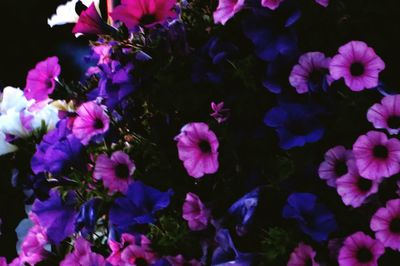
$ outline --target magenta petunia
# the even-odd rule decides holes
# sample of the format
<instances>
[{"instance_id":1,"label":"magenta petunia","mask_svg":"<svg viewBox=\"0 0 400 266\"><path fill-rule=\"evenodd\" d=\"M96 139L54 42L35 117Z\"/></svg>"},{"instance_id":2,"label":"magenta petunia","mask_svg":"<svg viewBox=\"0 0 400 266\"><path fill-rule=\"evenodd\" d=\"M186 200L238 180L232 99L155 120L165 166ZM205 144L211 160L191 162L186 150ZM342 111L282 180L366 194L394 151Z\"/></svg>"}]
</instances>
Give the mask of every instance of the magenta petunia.
<instances>
[{"instance_id":1,"label":"magenta petunia","mask_svg":"<svg viewBox=\"0 0 400 266\"><path fill-rule=\"evenodd\" d=\"M110 248L112 252L110 256L107 258L107 262L114 266L119 266L142 265L150 265L155 262L157 256L152 250L150 246L151 242L147 237L143 235L135 237L135 236L129 234L123 233L121 236L121 243L111 240L108 243Z\"/></svg>"},{"instance_id":2,"label":"magenta petunia","mask_svg":"<svg viewBox=\"0 0 400 266\"><path fill-rule=\"evenodd\" d=\"M318 172L321 179L325 180L328 186L332 187L336 187L336 180L341 177L349 173L358 173L354 158L352 151L348 150L342 146L337 146L328 150L325 154L325 160L320 164Z\"/></svg>"},{"instance_id":3,"label":"magenta petunia","mask_svg":"<svg viewBox=\"0 0 400 266\"><path fill-rule=\"evenodd\" d=\"M315 0L315 2L324 7L328 7L330 0Z\"/></svg>"},{"instance_id":4,"label":"magenta petunia","mask_svg":"<svg viewBox=\"0 0 400 266\"><path fill-rule=\"evenodd\" d=\"M206 208L200 199L196 194L190 192L187 193L185 201L183 205L183 214L182 216L188 223L189 228L194 231L198 231L206 229L208 225L210 216L209 210Z\"/></svg>"},{"instance_id":5,"label":"magenta petunia","mask_svg":"<svg viewBox=\"0 0 400 266\"><path fill-rule=\"evenodd\" d=\"M263 7L266 7L272 10L273 10L277 9L284 0L262 0L261 3Z\"/></svg>"},{"instance_id":6,"label":"magenta petunia","mask_svg":"<svg viewBox=\"0 0 400 266\"><path fill-rule=\"evenodd\" d=\"M74 249L72 253L67 254L63 261L60 262L59 266L83 266L87 265L94 266L104 266L108 265L106 261L102 255L92 252L91 247L91 243L82 237L80 235L75 241L74 245Z\"/></svg>"},{"instance_id":7,"label":"magenta petunia","mask_svg":"<svg viewBox=\"0 0 400 266\"><path fill-rule=\"evenodd\" d=\"M375 180L366 179L361 177L358 173L350 173L343 176L336 181L337 191L341 197L343 202L346 206L351 206L357 208L361 206L370 195L377 193L379 186L379 182Z\"/></svg>"},{"instance_id":8,"label":"magenta petunia","mask_svg":"<svg viewBox=\"0 0 400 266\"><path fill-rule=\"evenodd\" d=\"M388 201L385 207L378 209L372 217L370 222L370 226L371 230L375 232L376 239L380 240L384 246L395 250L400 251L400 199L394 199Z\"/></svg>"},{"instance_id":9,"label":"magenta petunia","mask_svg":"<svg viewBox=\"0 0 400 266\"><path fill-rule=\"evenodd\" d=\"M103 107L99 105L94 102L86 102L81 105L76 111L77 115L78 115L74 121L72 131L76 138L80 139L83 144L87 145L93 137L103 134L108 131L109 127L110 120Z\"/></svg>"},{"instance_id":10,"label":"magenta petunia","mask_svg":"<svg viewBox=\"0 0 400 266\"><path fill-rule=\"evenodd\" d=\"M184 162L184 165L189 175L195 178L200 178L206 174L211 174L216 173L219 167L218 156L218 151L219 143L215 133L210 130L207 124L203 123L189 123L182 128L180 134L174 138L177 142L178 151L180 160Z\"/></svg>"},{"instance_id":11,"label":"magenta petunia","mask_svg":"<svg viewBox=\"0 0 400 266\"><path fill-rule=\"evenodd\" d=\"M400 95L390 95L383 98L380 103L375 104L369 109L367 113L367 117L368 121L372 123L375 128L380 129L385 129L391 134L398 134L400 131Z\"/></svg>"},{"instance_id":12,"label":"magenta petunia","mask_svg":"<svg viewBox=\"0 0 400 266\"><path fill-rule=\"evenodd\" d=\"M353 145L353 152L360 175L365 178L373 180L378 180L385 177L389 177L400 172L400 141L394 138L388 139L384 133L375 131L371 131L364 135L360 136Z\"/></svg>"},{"instance_id":13,"label":"magenta petunia","mask_svg":"<svg viewBox=\"0 0 400 266\"><path fill-rule=\"evenodd\" d=\"M104 22L96 8L95 3L92 3L89 7L80 14L79 18L72 31L75 34L94 34L96 35L109 33L112 28L108 24Z\"/></svg>"},{"instance_id":14,"label":"magenta petunia","mask_svg":"<svg viewBox=\"0 0 400 266\"><path fill-rule=\"evenodd\" d=\"M174 18L178 15L174 9L176 4L177 0L122 0L121 5L117 6L114 10L110 15L115 20L123 22L131 31L136 31L138 26L149 28L161 23L165 22L169 18Z\"/></svg>"},{"instance_id":15,"label":"magenta petunia","mask_svg":"<svg viewBox=\"0 0 400 266\"><path fill-rule=\"evenodd\" d=\"M378 86L380 72L385 69L385 63L380 57L376 55L375 51L365 43L360 41L352 41L339 48L339 54L333 57L330 64L330 74L334 80L338 80L344 78L346 84L352 91L361 91L361 90L374 88Z\"/></svg>"},{"instance_id":16,"label":"magenta petunia","mask_svg":"<svg viewBox=\"0 0 400 266\"><path fill-rule=\"evenodd\" d=\"M287 266L319 266L319 265L315 260L316 253L311 246L307 245L303 243L299 243L299 244L294 250L291 254L289 260L287 264Z\"/></svg>"},{"instance_id":17,"label":"magenta petunia","mask_svg":"<svg viewBox=\"0 0 400 266\"><path fill-rule=\"evenodd\" d=\"M362 232L356 232L346 238L341 249L340 248L338 259L339 266L377 266L379 257L385 253L385 249L381 242L370 237Z\"/></svg>"},{"instance_id":18,"label":"magenta petunia","mask_svg":"<svg viewBox=\"0 0 400 266\"><path fill-rule=\"evenodd\" d=\"M47 100L49 95L54 91L56 84L56 78L60 75L61 69L57 57L50 57L45 60L38 63L35 68L29 71L26 82L26 88L24 89L24 93L25 97L29 100L33 99L38 102L42 101Z\"/></svg>"},{"instance_id":19,"label":"magenta petunia","mask_svg":"<svg viewBox=\"0 0 400 266\"><path fill-rule=\"evenodd\" d=\"M219 0L218 6L214 13L213 14L214 21L216 24L221 23L219 24L225 25L227 21L231 19L234 15L240 11L241 11L244 6L245 2L245 0Z\"/></svg>"},{"instance_id":20,"label":"magenta petunia","mask_svg":"<svg viewBox=\"0 0 400 266\"><path fill-rule=\"evenodd\" d=\"M110 158L106 155L102 154L97 157L93 175L97 179L103 181L104 187L108 188L110 192L120 192L125 194L128 188L129 184L133 182L132 176L136 168L134 162L130 160L129 155L121 151L117 151L112 154Z\"/></svg>"},{"instance_id":21,"label":"magenta petunia","mask_svg":"<svg viewBox=\"0 0 400 266\"><path fill-rule=\"evenodd\" d=\"M326 86L331 84L333 80L329 75L329 65L331 59L320 52L309 52L300 56L298 64L294 66L289 77L289 81L291 85L295 88L297 93L302 94L309 92L315 91L320 87L324 89Z\"/></svg>"}]
</instances>

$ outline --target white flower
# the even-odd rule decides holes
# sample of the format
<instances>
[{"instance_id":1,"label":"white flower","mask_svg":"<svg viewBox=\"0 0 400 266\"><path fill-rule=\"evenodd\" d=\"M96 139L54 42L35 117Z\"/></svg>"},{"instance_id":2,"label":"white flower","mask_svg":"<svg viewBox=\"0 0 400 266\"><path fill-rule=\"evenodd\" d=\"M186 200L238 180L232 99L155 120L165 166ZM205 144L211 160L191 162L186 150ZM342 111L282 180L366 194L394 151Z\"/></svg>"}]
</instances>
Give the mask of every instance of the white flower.
<instances>
[{"instance_id":1,"label":"white flower","mask_svg":"<svg viewBox=\"0 0 400 266\"><path fill-rule=\"evenodd\" d=\"M33 118L31 126L32 126L33 130L38 129L41 127L43 122L46 124L47 128L48 131L54 129L58 121L59 121L58 112L59 111L55 106L51 105L47 105L39 111L35 113L32 114Z\"/></svg>"},{"instance_id":2,"label":"white flower","mask_svg":"<svg viewBox=\"0 0 400 266\"><path fill-rule=\"evenodd\" d=\"M19 112L13 109L9 109L7 113L0 116L0 131L3 133L11 135L22 138L25 138L30 136L31 131L24 127L23 122L22 124L21 114L23 114L27 111L23 111Z\"/></svg>"},{"instance_id":3,"label":"white flower","mask_svg":"<svg viewBox=\"0 0 400 266\"><path fill-rule=\"evenodd\" d=\"M3 89L2 99L0 105L0 113L5 114L10 110L14 110L18 112L21 111L31 104L31 102L26 99L23 91L17 88L11 87L7 87Z\"/></svg>"},{"instance_id":4,"label":"white flower","mask_svg":"<svg viewBox=\"0 0 400 266\"><path fill-rule=\"evenodd\" d=\"M6 137L4 133L0 132L0 156L10 153L11 153L17 150L18 148L15 146L11 144L6 141Z\"/></svg>"},{"instance_id":5,"label":"white flower","mask_svg":"<svg viewBox=\"0 0 400 266\"><path fill-rule=\"evenodd\" d=\"M75 7L79 0L71 0L65 4L58 6L56 10L56 14L53 15L47 22L50 27L53 27L57 25L63 25L69 23L75 23L79 20L79 16L76 12ZM84 5L88 7L94 2L95 2L97 8L98 6L99 0L81 0L81 1Z\"/></svg>"}]
</instances>

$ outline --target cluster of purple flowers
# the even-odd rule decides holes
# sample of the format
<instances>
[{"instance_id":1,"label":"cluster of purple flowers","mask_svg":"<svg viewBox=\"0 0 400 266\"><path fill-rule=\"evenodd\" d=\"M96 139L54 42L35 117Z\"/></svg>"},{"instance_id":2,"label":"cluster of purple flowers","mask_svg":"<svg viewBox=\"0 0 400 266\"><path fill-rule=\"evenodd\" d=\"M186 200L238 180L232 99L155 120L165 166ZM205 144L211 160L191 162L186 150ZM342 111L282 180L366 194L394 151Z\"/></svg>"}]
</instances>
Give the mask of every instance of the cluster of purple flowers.
<instances>
[{"instance_id":1,"label":"cluster of purple flowers","mask_svg":"<svg viewBox=\"0 0 400 266\"><path fill-rule=\"evenodd\" d=\"M62 265L124 266L133 265L175 266L192 265L273 265L306 266L330 265L332 261L341 266L374 266L388 252L400 252L400 194L383 200L377 196L383 187L392 186L400 170L400 95L388 95L370 107L366 116L374 129L353 138L352 148L345 143L326 150L324 159L316 146L329 132L326 124L334 109L330 103L341 85L346 98L362 90L374 91L380 85L380 75L386 64L369 45L362 41L350 40L331 55L322 51L302 51L296 27L303 15L300 0L219 0L217 5L195 1L159 0L123 0L117 5L108 0L108 18L102 17L97 1L72 0L57 9L57 13L48 21L51 26L74 22L73 34L99 37L92 44L92 54L86 58L94 62L78 85L70 86L60 81L61 67L56 56L38 63L28 74L25 89L4 88L0 105L0 154L5 155L23 153L29 158L28 186L34 193L27 202L28 218L19 225L18 257L8 264L5 258L0 258L0 266L36 265L45 261ZM337 209L364 209L369 224L356 230L345 228ZM293 187L304 175L313 176L318 188ZM318 159L309 166L301 152L311 146ZM253 105L250 99L268 105L260 114L249 118ZM223 33L230 26L240 33L243 43ZM341 200L339 208L321 194L321 190ZM329 0L310 1L318 9L329 8ZM54 99L66 87L73 88L65 99ZM252 73L258 73L256 86L249 81ZM247 72L241 72L239 65L248 66ZM208 112L196 108L204 103ZM249 84L242 95L242 84ZM264 102L259 95L267 95L268 99ZM239 154L237 150L257 155ZM191 38L202 43L192 43Z\"/></svg>"}]
</instances>

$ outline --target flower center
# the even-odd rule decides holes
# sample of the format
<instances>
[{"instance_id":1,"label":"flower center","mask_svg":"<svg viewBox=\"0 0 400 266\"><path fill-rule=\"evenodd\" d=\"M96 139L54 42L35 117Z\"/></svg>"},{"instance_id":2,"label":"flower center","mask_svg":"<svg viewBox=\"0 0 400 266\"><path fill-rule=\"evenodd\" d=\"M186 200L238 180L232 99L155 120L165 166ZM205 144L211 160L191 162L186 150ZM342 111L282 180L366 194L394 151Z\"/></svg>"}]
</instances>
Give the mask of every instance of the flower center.
<instances>
[{"instance_id":1,"label":"flower center","mask_svg":"<svg viewBox=\"0 0 400 266\"><path fill-rule=\"evenodd\" d=\"M313 266L313 263L311 258L309 258L304 262L304 266Z\"/></svg>"},{"instance_id":2,"label":"flower center","mask_svg":"<svg viewBox=\"0 0 400 266\"><path fill-rule=\"evenodd\" d=\"M394 218L390 223L390 231L394 233L400 233L400 217L396 217L398 218Z\"/></svg>"},{"instance_id":3,"label":"flower center","mask_svg":"<svg viewBox=\"0 0 400 266\"><path fill-rule=\"evenodd\" d=\"M139 258L135 259L135 265L138 266L146 266L148 265L147 261L143 258Z\"/></svg>"},{"instance_id":4,"label":"flower center","mask_svg":"<svg viewBox=\"0 0 400 266\"><path fill-rule=\"evenodd\" d=\"M47 79L45 82L46 88L52 88L53 84L52 79Z\"/></svg>"},{"instance_id":5,"label":"flower center","mask_svg":"<svg viewBox=\"0 0 400 266\"><path fill-rule=\"evenodd\" d=\"M97 129L103 129L104 125L103 121L101 119L97 118L94 122L94 128Z\"/></svg>"},{"instance_id":6,"label":"flower center","mask_svg":"<svg viewBox=\"0 0 400 266\"><path fill-rule=\"evenodd\" d=\"M115 168L115 173L118 178L125 179L129 177L129 169L127 165L125 164L118 164Z\"/></svg>"},{"instance_id":7,"label":"flower center","mask_svg":"<svg viewBox=\"0 0 400 266\"><path fill-rule=\"evenodd\" d=\"M365 247L361 248L357 251L357 260L362 263L365 263L371 261L373 259L373 255L369 249Z\"/></svg>"},{"instance_id":8,"label":"flower center","mask_svg":"<svg viewBox=\"0 0 400 266\"><path fill-rule=\"evenodd\" d=\"M211 150L211 146L210 143L206 140L201 140L198 145L200 149L203 153L210 153L212 149Z\"/></svg>"},{"instance_id":9,"label":"flower center","mask_svg":"<svg viewBox=\"0 0 400 266\"><path fill-rule=\"evenodd\" d=\"M386 147L383 145L378 145L373 148L373 154L376 158L385 159L388 157L388 151L387 147Z\"/></svg>"},{"instance_id":10,"label":"flower center","mask_svg":"<svg viewBox=\"0 0 400 266\"><path fill-rule=\"evenodd\" d=\"M347 165L345 161L343 160L338 160L335 164L334 170L336 175L339 177L345 175L348 171Z\"/></svg>"},{"instance_id":11,"label":"flower center","mask_svg":"<svg viewBox=\"0 0 400 266\"><path fill-rule=\"evenodd\" d=\"M353 76L357 77L358 76L362 76L360 75L364 74L365 68L363 64L359 62L355 62L351 65L350 70L350 71L352 75Z\"/></svg>"},{"instance_id":12,"label":"flower center","mask_svg":"<svg viewBox=\"0 0 400 266\"><path fill-rule=\"evenodd\" d=\"M400 116L390 116L387 121L387 123L388 127L392 129L396 129L400 128Z\"/></svg>"},{"instance_id":13,"label":"flower center","mask_svg":"<svg viewBox=\"0 0 400 266\"><path fill-rule=\"evenodd\" d=\"M364 192L366 192L370 190L372 186L372 181L364 178L360 178L358 181L357 185L360 190Z\"/></svg>"},{"instance_id":14,"label":"flower center","mask_svg":"<svg viewBox=\"0 0 400 266\"><path fill-rule=\"evenodd\" d=\"M140 19L139 24L142 25L148 25L154 23L156 20L156 16L153 14L147 14L143 15Z\"/></svg>"},{"instance_id":15,"label":"flower center","mask_svg":"<svg viewBox=\"0 0 400 266\"><path fill-rule=\"evenodd\" d=\"M292 133L295 135L299 136L303 136L308 134L309 130L303 122L303 121L294 120L290 120L287 125L287 129Z\"/></svg>"}]
</instances>

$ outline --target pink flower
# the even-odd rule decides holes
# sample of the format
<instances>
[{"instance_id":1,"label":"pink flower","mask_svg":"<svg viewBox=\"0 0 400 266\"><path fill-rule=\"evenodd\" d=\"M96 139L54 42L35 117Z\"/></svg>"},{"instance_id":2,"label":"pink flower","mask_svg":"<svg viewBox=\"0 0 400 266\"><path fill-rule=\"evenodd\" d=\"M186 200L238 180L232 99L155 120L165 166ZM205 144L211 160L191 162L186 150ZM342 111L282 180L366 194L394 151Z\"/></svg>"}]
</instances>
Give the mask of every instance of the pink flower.
<instances>
[{"instance_id":1,"label":"pink flower","mask_svg":"<svg viewBox=\"0 0 400 266\"><path fill-rule=\"evenodd\" d=\"M114 10L110 15L114 20L118 20L122 22L127 26L129 30L136 31L138 26L149 28L161 23L165 22L169 18L175 18L177 15L174 9L176 4L176 0L122 0L121 5L117 6Z\"/></svg>"},{"instance_id":2,"label":"pink flower","mask_svg":"<svg viewBox=\"0 0 400 266\"><path fill-rule=\"evenodd\" d=\"M34 265L41 261L48 255L44 245L48 245L47 237L45 231L41 226L37 224L32 227L28 232L23 241L21 247L21 252L19 256L22 261L26 262L31 265Z\"/></svg>"},{"instance_id":3,"label":"pink flower","mask_svg":"<svg viewBox=\"0 0 400 266\"><path fill-rule=\"evenodd\" d=\"M229 109L224 108L224 102L221 102L217 104L213 102L211 103L211 107L213 111L214 112L209 115L212 117L219 123L223 123L224 122L228 119L229 115Z\"/></svg>"},{"instance_id":4,"label":"pink flower","mask_svg":"<svg viewBox=\"0 0 400 266\"><path fill-rule=\"evenodd\" d=\"M56 79L59 75L61 71L60 65L58 63L58 57L50 57L45 60L38 63L34 69L30 70L27 77L26 86L24 93L25 96L28 100L33 99L38 102L43 101L48 99L48 95L54 92L56 83Z\"/></svg>"},{"instance_id":5,"label":"pink flower","mask_svg":"<svg viewBox=\"0 0 400 266\"><path fill-rule=\"evenodd\" d=\"M144 265L149 265L152 263L154 263L157 257L155 253L151 250L150 245L151 244L149 239L143 235L138 238L132 235L123 233L121 237L121 243L111 240L110 239L109 244L112 254L106 259L110 264L114 266L121 266L142 265L141 262Z\"/></svg>"},{"instance_id":6,"label":"pink flower","mask_svg":"<svg viewBox=\"0 0 400 266\"><path fill-rule=\"evenodd\" d=\"M261 3L263 7L266 7L272 10L273 10L277 9L284 0L262 0Z\"/></svg>"},{"instance_id":7,"label":"pink flower","mask_svg":"<svg viewBox=\"0 0 400 266\"><path fill-rule=\"evenodd\" d=\"M338 260L339 266L377 266L379 257L384 253L384 246L380 242L361 232L357 232L347 237L344 242L342 247L339 252Z\"/></svg>"},{"instance_id":8,"label":"pink flower","mask_svg":"<svg viewBox=\"0 0 400 266\"><path fill-rule=\"evenodd\" d=\"M353 145L353 152L360 175L365 178L373 180L378 180L385 177L389 177L400 172L400 141L394 138L390 139L383 133L375 131L371 131L364 135L360 136Z\"/></svg>"},{"instance_id":9,"label":"pink flower","mask_svg":"<svg viewBox=\"0 0 400 266\"><path fill-rule=\"evenodd\" d=\"M354 158L352 151L348 150L342 146L337 146L332 148L325 153L325 160L320 164L318 173L321 179L326 180L328 186L332 187L336 187L336 180L341 177L349 173L358 173Z\"/></svg>"},{"instance_id":10,"label":"pink flower","mask_svg":"<svg viewBox=\"0 0 400 266\"><path fill-rule=\"evenodd\" d=\"M400 199L394 199L388 201L385 207L378 209L371 219L370 226L371 230L375 232L376 239L380 240L384 246L395 250L400 251Z\"/></svg>"},{"instance_id":11,"label":"pink flower","mask_svg":"<svg viewBox=\"0 0 400 266\"><path fill-rule=\"evenodd\" d=\"M0 257L0 266L8 266L6 258L2 257Z\"/></svg>"},{"instance_id":12,"label":"pink flower","mask_svg":"<svg viewBox=\"0 0 400 266\"><path fill-rule=\"evenodd\" d=\"M361 91L361 90L374 88L378 86L379 76L380 72L385 69L385 64L379 56L377 56L372 48L368 47L366 43L359 41L352 41L339 48L339 54L333 57L330 64L330 74L334 80L338 80L344 78L346 84L352 91Z\"/></svg>"},{"instance_id":13,"label":"pink flower","mask_svg":"<svg viewBox=\"0 0 400 266\"><path fill-rule=\"evenodd\" d=\"M74 121L72 130L74 135L79 139L80 139L83 144L87 145L93 137L103 134L108 131L110 121L108 116L105 112L102 106L99 105L94 102L86 102L80 106L76 112L78 116Z\"/></svg>"},{"instance_id":14,"label":"pink flower","mask_svg":"<svg viewBox=\"0 0 400 266\"><path fill-rule=\"evenodd\" d=\"M400 131L400 95L391 95L383 98L380 103L375 104L368 110L367 117L368 121L372 123L376 129L385 129L391 134L398 134Z\"/></svg>"},{"instance_id":15,"label":"pink flower","mask_svg":"<svg viewBox=\"0 0 400 266\"><path fill-rule=\"evenodd\" d=\"M349 173L340 178L336 180L337 190L338 194L341 196L342 200L346 206L351 206L355 208L360 207L369 196L378 192L379 182L375 180L371 180L363 178L357 173Z\"/></svg>"},{"instance_id":16,"label":"pink flower","mask_svg":"<svg viewBox=\"0 0 400 266\"><path fill-rule=\"evenodd\" d=\"M216 24L221 23L219 24L225 25L228 20L229 20L244 7L245 1L246 0L219 0L219 3L217 8L213 15L214 21Z\"/></svg>"},{"instance_id":17,"label":"pink flower","mask_svg":"<svg viewBox=\"0 0 400 266\"><path fill-rule=\"evenodd\" d=\"M328 7L329 3L330 0L316 0L314 1L324 7Z\"/></svg>"},{"instance_id":18,"label":"pink flower","mask_svg":"<svg viewBox=\"0 0 400 266\"><path fill-rule=\"evenodd\" d=\"M78 237L75 241L74 246L74 251L68 254L65 258L60 264L60 266L88 266L86 265L95 266L106 266L106 260L99 254L95 253L91 251L91 244L86 240L82 237Z\"/></svg>"},{"instance_id":19,"label":"pink flower","mask_svg":"<svg viewBox=\"0 0 400 266\"><path fill-rule=\"evenodd\" d=\"M77 22L72 31L75 34L79 33L82 34L94 34L96 35L109 33L112 28L106 23L103 20L100 16L96 8L94 3L92 3L88 8L81 13Z\"/></svg>"},{"instance_id":20,"label":"pink flower","mask_svg":"<svg viewBox=\"0 0 400 266\"><path fill-rule=\"evenodd\" d=\"M333 81L331 77L328 75L329 65L331 59L320 52L310 52L302 55L299 59L299 63L294 66L289 77L289 81L291 85L295 88L297 93L302 94L315 90L320 87L324 89L325 84L330 85Z\"/></svg>"},{"instance_id":21,"label":"pink flower","mask_svg":"<svg viewBox=\"0 0 400 266\"><path fill-rule=\"evenodd\" d=\"M190 229L194 231L198 231L203 230L207 227L210 215L209 216L209 211L204 205L196 194L190 192L188 193L187 193L185 201L183 205L183 219L184 219L189 222L188 223Z\"/></svg>"},{"instance_id":22,"label":"pink flower","mask_svg":"<svg viewBox=\"0 0 400 266\"><path fill-rule=\"evenodd\" d=\"M300 243L294 250L291 254L289 260L287 264L287 266L319 266L319 265L315 260L316 253L312 248L312 247L307 245L303 243Z\"/></svg>"},{"instance_id":23,"label":"pink flower","mask_svg":"<svg viewBox=\"0 0 400 266\"><path fill-rule=\"evenodd\" d=\"M218 151L219 143L215 134L209 128L207 124L203 123L189 123L182 128L180 134L174 138L178 142L177 144L179 156L179 159L184 162L184 165L189 175L195 178L200 178L206 174L211 174L216 173L219 167L218 158Z\"/></svg>"},{"instance_id":24,"label":"pink flower","mask_svg":"<svg viewBox=\"0 0 400 266\"><path fill-rule=\"evenodd\" d=\"M93 175L98 180L103 180L104 187L108 188L110 192L120 192L125 194L128 188L129 184L133 182L132 176L136 168L134 163L132 162L127 154L121 151L115 151L111 156L111 158L104 154L99 155L97 158Z\"/></svg>"}]
</instances>

